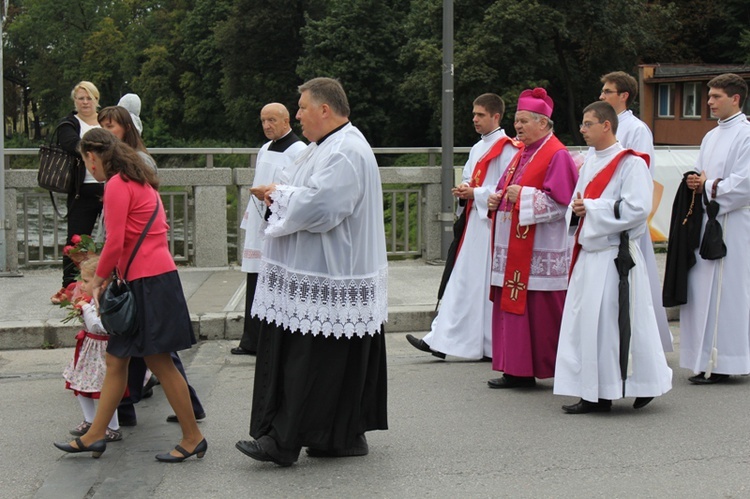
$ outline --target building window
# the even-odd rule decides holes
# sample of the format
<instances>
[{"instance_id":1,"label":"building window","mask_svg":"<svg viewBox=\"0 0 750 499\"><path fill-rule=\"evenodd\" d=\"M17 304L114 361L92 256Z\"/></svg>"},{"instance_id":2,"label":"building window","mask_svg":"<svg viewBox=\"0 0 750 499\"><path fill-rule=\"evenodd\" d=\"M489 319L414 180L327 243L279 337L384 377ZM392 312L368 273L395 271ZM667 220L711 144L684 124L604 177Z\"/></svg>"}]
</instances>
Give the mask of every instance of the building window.
<instances>
[{"instance_id":1,"label":"building window","mask_svg":"<svg viewBox=\"0 0 750 499\"><path fill-rule=\"evenodd\" d=\"M700 118L701 112L700 106L699 104L701 96L701 87L700 83L686 83L683 85L682 108L682 116L685 118Z\"/></svg>"},{"instance_id":2,"label":"building window","mask_svg":"<svg viewBox=\"0 0 750 499\"><path fill-rule=\"evenodd\" d=\"M660 84L658 87L658 117L674 117L673 102L674 84Z\"/></svg>"}]
</instances>

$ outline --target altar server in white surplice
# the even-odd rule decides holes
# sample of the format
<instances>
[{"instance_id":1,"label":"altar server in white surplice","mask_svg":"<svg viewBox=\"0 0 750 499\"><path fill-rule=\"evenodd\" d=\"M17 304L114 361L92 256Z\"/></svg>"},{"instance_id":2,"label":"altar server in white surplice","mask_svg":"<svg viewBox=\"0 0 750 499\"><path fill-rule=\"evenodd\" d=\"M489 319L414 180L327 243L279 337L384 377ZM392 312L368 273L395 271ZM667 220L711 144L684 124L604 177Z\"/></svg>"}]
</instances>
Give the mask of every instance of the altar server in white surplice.
<instances>
[{"instance_id":1,"label":"altar server in white surplice","mask_svg":"<svg viewBox=\"0 0 750 499\"><path fill-rule=\"evenodd\" d=\"M701 145L696 170L701 174L687 176L687 185L701 194L704 204L712 203L704 210L701 237L705 237L708 212L717 207L716 221L721 226L726 247L726 257L714 260L704 260L696 249L696 263L688 272L687 304L680 306L680 366L699 374L688 379L695 384L710 384L726 380L731 375L750 374L750 200L750 124L741 110L748 93L747 83L737 74L723 74L709 81L708 104L713 115L719 119L717 127L706 134Z\"/></svg>"},{"instance_id":2,"label":"altar server in white surplice","mask_svg":"<svg viewBox=\"0 0 750 499\"><path fill-rule=\"evenodd\" d=\"M646 124L635 116L629 108L634 102L638 92L638 82L630 75L621 71L615 71L601 77L602 89L599 100L609 103L618 115L617 140L623 148L647 154L650 159L650 170L652 178L654 174L655 154L652 133ZM662 343L665 352L673 351L672 337L665 309L662 304L662 280L659 274L653 247L650 231L647 230L639 240L640 245L648 271L654 309ZM653 187L661 193L661 184L655 183ZM654 202L660 201L661 195L655 195ZM652 213L657 206L652 206Z\"/></svg>"},{"instance_id":3,"label":"altar server in white surplice","mask_svg":"<svg viewBox=\"0 0 750 499\"><path fill-rule=\"evenodd\" d=\"M307 147L291 129L289 110L281 103L269 103L262 108L260 118L264 133L270 141L263 145L258 153L250 198L241 223L241 228L245 231L245 235L241 270L246 273L245 313L243 335L238 346L229 351L235 355L256 355L260 328L260 320L251 314L262 254L262 231L266 226L267 210L263 200L266 186L275 183L287 184L295 158Z\"/></svg>"},{"instance_id":4,"label":"altar server in white surplice","mask_svg":"<svg viewBox=\"0 0 750 499\"><path fill-rule=\"evenodd\" d=\"M310 457L325 458L366 455L370 450L364 432L387 429L387 379L384 323L387 319L387 264L381 179L375 156L363 134L349 122L349 102L340 82L329 78L315 78L300 86L298 119L310 144L297 158L288 185L268 185L265 198L271 209L252 314L262 319L255 370L250 431L253 440L237 442L236 448L253 459L289 466L296 462L303 446Z\"/></svg>"},{"instance_id":5,"label":"altar server in white surplice","mask_svg":"<svg viewBox=\"0 0 750 499\"><path fill-rule=\"evenodd\" d=\"M442 358L448 355L472 359L488 358L492 356L492 303L489 298L491 258L491 220L488 216L488 198L495 190L498 180L519 147L499 126L506 106L498 95L489 93L478 96L473 103L473 122L476 131L482 135L480 141L472 147L469 158L463 170L462 183L452 191L466 206L459 206L459 214L465 209L466 223L462 236L459 240L457 254L443 295L440 309L431 326L431 331L422 340L407 334L406 339L416 348Z\"/></svg>"},{"instance_id":6,"label":"altar server in white surplice","mask_svg":"<svg viewBox=\"0 0 750 499\"><path fill-rule=\"evenodd\" d=\"M646 162L639 153L624 149L616 142L617 116L613 108L605 102L595 102L585 109L581 131L587 143L595 148L594 154L589 154L582 168L570 209L579 219L571 265L571 273L563 315L555 369L554 394L581 397L577 403L562 406L565 412L575 414L610 411L612 400L624 397L636 397L633 407L640 410L655 397L670 391L672 373L666 362L653 309L648 275L638 241L647 229L646 223L652 201L652 183ZM621 276L614 259L621 258L623 253L636 264ZM620 315L621 308L627 312L629 326L622 323ZM627 289L621 290L621 280L627 283Z\"/></svg>"}]
</instances>

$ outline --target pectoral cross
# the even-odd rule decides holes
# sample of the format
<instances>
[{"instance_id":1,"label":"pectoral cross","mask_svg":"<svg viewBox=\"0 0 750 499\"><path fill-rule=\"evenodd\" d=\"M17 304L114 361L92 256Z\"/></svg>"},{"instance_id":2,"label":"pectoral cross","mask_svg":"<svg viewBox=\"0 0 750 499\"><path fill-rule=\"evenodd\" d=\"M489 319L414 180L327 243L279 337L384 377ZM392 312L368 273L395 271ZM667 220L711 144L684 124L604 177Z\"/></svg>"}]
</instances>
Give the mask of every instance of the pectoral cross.
<instances>
[{"instance_id":1,"label":"pectoral cross","mask_svg":"<svg viewBox=\"0 0 750 499\"><path fill-rule=\"evenodd\" d=\"M517 302L518 295L520 291L526 291L526 284L520 281L521 275L520 271L516 270L513 275L513 280L510 279L505 282L504 286L510 289L510 299Z\"/></svg>"}]
</instances>

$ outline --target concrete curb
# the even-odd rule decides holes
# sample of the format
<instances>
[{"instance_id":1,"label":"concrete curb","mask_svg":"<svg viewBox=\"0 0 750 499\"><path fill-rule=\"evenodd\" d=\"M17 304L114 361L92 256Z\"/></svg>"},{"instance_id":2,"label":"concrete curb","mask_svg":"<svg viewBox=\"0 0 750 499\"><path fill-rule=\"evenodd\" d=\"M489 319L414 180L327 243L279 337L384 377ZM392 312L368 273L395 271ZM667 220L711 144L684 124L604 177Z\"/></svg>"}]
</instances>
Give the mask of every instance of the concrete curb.
<instances>
[{"instance_id":1,"label":"concrete curb","mask_svg":"<svg viewBox=\"0 0 750 499\"><path fill-rule=\"evenodd\" d=\"M80 325L68 325L56 320L42 321L6 322L0 324L0 350L74 347L76 343L75 337L80 329ZM217 313L191 314L191 322L198 340L239 340L243 335L244 314L239 312L221 312ZM389 311L389 320L386 326L386 332L393 333L429 331L435 312L431 307L392 307Z\"/></svg>"}]
</instances>

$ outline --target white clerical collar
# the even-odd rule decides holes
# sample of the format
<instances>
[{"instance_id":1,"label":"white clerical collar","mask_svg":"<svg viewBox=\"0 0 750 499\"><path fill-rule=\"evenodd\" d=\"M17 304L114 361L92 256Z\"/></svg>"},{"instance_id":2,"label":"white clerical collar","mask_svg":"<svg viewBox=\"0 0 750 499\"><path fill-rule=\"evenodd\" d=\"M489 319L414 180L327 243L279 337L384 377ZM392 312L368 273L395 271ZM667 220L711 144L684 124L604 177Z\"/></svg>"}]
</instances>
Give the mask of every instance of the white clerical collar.
<instances>
[{"instance_id":1,"label":"white clerical collar","mask_svg":"<svg viewBox=\"0 0 750 499\"><path fill-rule=\"evenodd\" d=\"M622 149L622 147L620 143L619 142L615 142L614 144L604 149L600 150L595 150L596 156L599 157L605 157L610 155Z\"/></svg>"},{"instance_id":2,"label":"white clerical collar","mask_svg":"<svg viewBox=\"0 0 750 499\"><path fill-rule=\"evenodd\" d=\"M502 129L503 128L499 127L494 130L488 133L481 136L481 139L484 140L492 138L494 138L493 135L502 130Z\"/></svg>"},{"instance_id":3,"label":"white clerical collar","mask_svg":"<svg viewBox=\"0 0 750 499\"><path fill-rule=\"evenodd\" d=\"M728 118L724 120L718 120L718 124L726 124L734 120L743 113L741 112L743 111L738 111L737 113Z\"/></svg>"}]
</instances>

